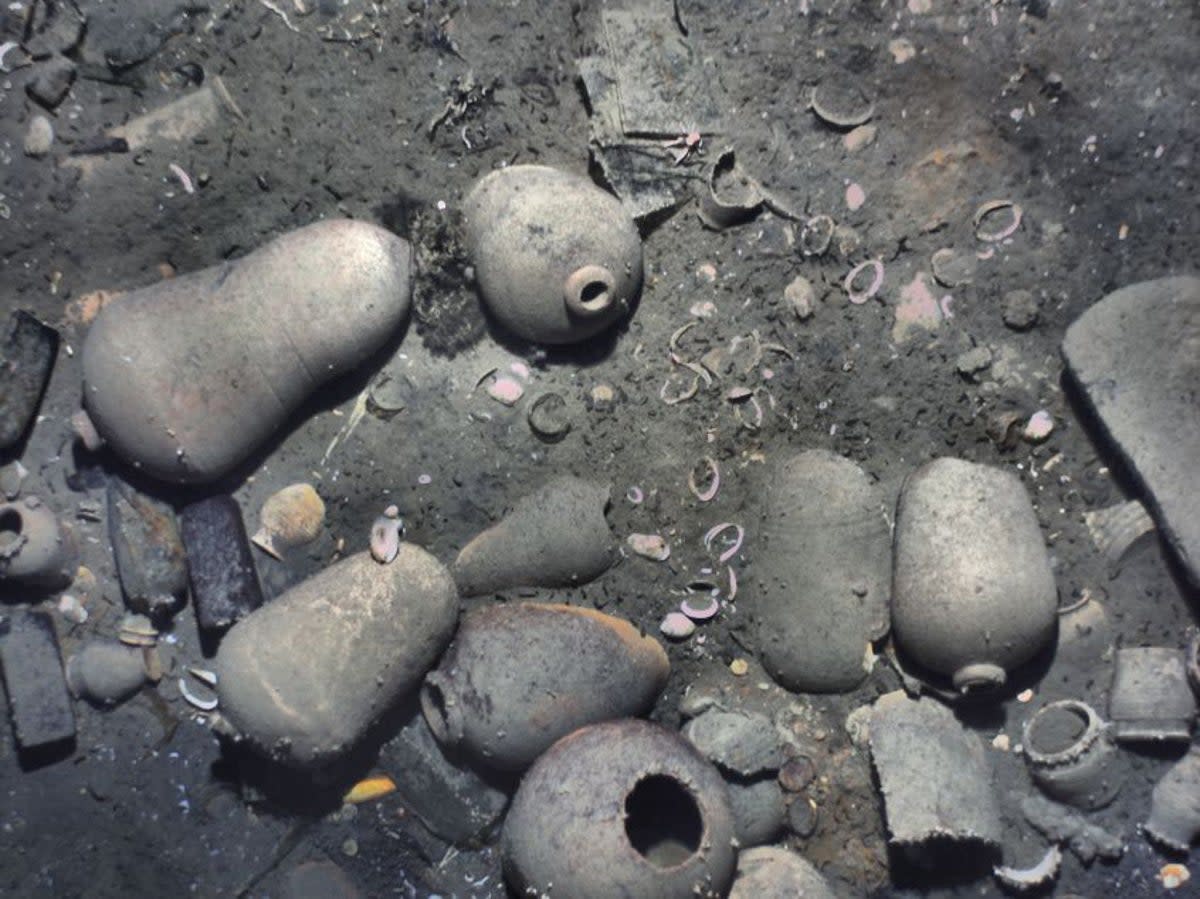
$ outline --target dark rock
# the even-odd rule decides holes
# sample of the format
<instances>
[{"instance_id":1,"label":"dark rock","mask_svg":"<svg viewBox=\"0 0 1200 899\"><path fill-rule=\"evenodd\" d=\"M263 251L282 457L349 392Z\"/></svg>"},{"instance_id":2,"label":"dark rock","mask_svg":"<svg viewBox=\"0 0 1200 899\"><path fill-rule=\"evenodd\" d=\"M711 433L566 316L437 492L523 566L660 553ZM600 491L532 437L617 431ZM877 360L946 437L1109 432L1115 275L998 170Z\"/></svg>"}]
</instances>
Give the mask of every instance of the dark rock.
<instances>
[{"instance_id":1,"label":"dark rock","mask_svg":"<svg viewBox=\"0 0 1200 899\"><path fill-rule=\"evenodd\" d=\"M806 796L798 796L788 805L787 814L788 829L797 837L806 838L812 835L816 830L818 819L817 807Z\"/></svg>"},{"instance_id":2,"label":"dark rock","mask_svg":"<svg viewBox=\"0 0 1200 899\"><path fill-rule=\"evenodd\" d=\"M735 831L739 844L743 847L763 845L772 842L784 828L787 811L783 792L774 778L769 776L760 779L745 781L726 781L735 822Z\"/></svg>"},{"instance_id":3,"label":"dark rock","mask_svg":"<svg viewBox=\"0 0 1200 899\"><path fill-rule=\"evenodd\" d=\"M728 712L717 709L711 709L698 716L686 725L683 731L685 737L707 758L723 770L738 776L747 777L778 770L785 762L782 743L770 719L759 713Z\"/></svg>"},{"instance_id":4,"label":"dark rock","mask_svg":"<svg viewBox=\"0 0 1200 899\"><path fill-rule=\"evenodd\" d=\"M406 804L430 830L450 842L461 844L481 839L498 823L507 805L508 795L461 762L448 756L434 737L422 715L414 707L407 722L393 739L382 748L381 758L385 769L403 772L403 778L397 778L397 788Z\"/></svg>"},{"instance_id":5,"label":"dark rock","mask_svg":"<svg viewBox=\"0 0 1200 899\"><path fill-rule=\"evenodd\" d=\"M1039 305L1037 300L1031 292L1026 290L1014 290L1005 294L1002 301L1002 315L1004 323L1010 328L1017 331L1024 331L1029 329L1037 322L1039 315Z\"/></svg>"},{"instance_id":6,"label":"dark rock","mask_svg":"<svg viewBox=\"0 0 1200 899\"><path fill-rule=\"evenodd\" d=\"M282 897L286 899L357 899L363 895L349 875L329 859L304 862L289 870L283 878Z\"/></svg>"},{"instance_id":7,"label":"dark rock","mask_svg":"<svg viewBox=\"0 0 1200 899\"><path fill-rule=\"evenodd\" d=\"M0 624L0 660L14 733L18 746L24 751L41 750L71 741L75 736L75 720L64 674L60 649L52 618L48 612L19 609L9 615L6 624Z\"/></svg>"},{"instance_id":8,"label":"dark rock","mask_svg":"<svg viewBox=\"0 0 1200 899\"><path fill-rule=\"evenodd\" d=\"M55 330L43 324L27 312L19 310L11 316L7 331L0 346L0 450L8 449L20 440L26 433L40 404L57 353L58 335Z\"/></svg>"},{"instance_id":9,"label":"dark rock","mask_svg":"<svg viewBox=\"0 0 1200 899\"><path fill-rule=\"evenodd\" d=\"M143 494L126 484L114 478L108 484L108 527L118 574L127 606L133 611L153 618L177 612L187 587L187 566L175 515L170 506Z\"/></svg>"},{"instance_id":10,"label":"dark rock","mask_svg":"<svg viewBox=\"0 0 1200 899\"><path fill-rule=\"evenodd\" d=\"M65 57L55 55L40 65L26 86L26 90L30 97L48 109L53 109L59 105L69 90L76 76L76 65Z\"/></svg>"},{"instance_id":11,"label":"dark rock","mask_svg":"<svg viewBox=\"0 0 1200 899\"><path fill-rule=\"evenodd\" d=\"M158 53L170 38L187 31L191 17L207 10L207 3L155 0L123 0L119 4L91 0L84 5L88 12L88 29L82 58L89 64L102 64L113 70L122 70L141 63Z\"/></svg>"},{"instance_id":12,"label":"dark rock","mask_svg":"<svg viewBox=\"0 0 1200 899\"><path fill-rule=\"evenodd\" d=\"M1139 283L1115 291L1098 302L1069 327L1061 349L1072 376L1109 435L1149 493L1149 505L1169 545L1175 550L1193 584L1200 585L1200 478L1200 408L1195 399L1200 377L1200 277L1170 277Z\"/></svg>"},{"instance_id":13,"label":"dark rock","mask_svg":"<svg viewBox=\"0 0 1200 899\"><path fill-rule=\"evenodd\" d=\"M34 4L29 20L23 47L33 58L40 59L54 54L68 52L78 44L83 33L85 17L73 0L42 0Z\"/></svg>"},{"instance_id":14,"label":"dark rock","mask_svg":"<svg viewBox=\"0 0 1200 899\"><path fill-rule=\"evenodd\" d=\"M222 631L263 604L263 598L250 546L238 504L230 495L218 495L190 504L183 509L179 517L180 530L186 555L189 581L198 624L203 632Z\"/></svg>"}]
</instances>

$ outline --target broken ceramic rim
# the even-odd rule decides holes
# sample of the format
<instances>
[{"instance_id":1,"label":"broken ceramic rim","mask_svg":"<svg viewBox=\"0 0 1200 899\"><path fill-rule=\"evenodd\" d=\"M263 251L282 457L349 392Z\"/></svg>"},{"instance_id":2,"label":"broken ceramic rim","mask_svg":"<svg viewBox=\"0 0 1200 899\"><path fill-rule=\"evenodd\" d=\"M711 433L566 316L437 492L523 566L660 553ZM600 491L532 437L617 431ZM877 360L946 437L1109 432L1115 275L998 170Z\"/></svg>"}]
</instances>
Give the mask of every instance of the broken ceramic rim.
<instances>
[{"instance_id":1,"label":"broken ceramic rim","mask_svg":"<svg viewBox=\"0 0 1200 899\"><path fill-rule=\"evenodd\" d=\"M616 301L614 290L616 280L609 269L601 265L589 264L580 267L571 273L564 282L564 299L568 313L579 318L592 318L607 314Z\"/></svg>"},{"instance_id":2,"label":"broken ceramic rim","mask_svg":"<svg viewBox=\"0 0 1200 899\"><path fill-rule=\"evenodd\" d=\"M1023 212L1021 206L1010 200L991 200L981 205L976 211L973 218L973 225L976 237L981 241L993 243L1002 241L1016 232L1021 225ZM995 230L989 230L981 227L986 219L994 213L1006 209L1011 209L1011 222Z\"/></svg>"},{"instance_id":3,"label":"broken ceramic rim","mask_svg":"<svg viewBox=\"0 0 1200 899\"><path fill-rule=\"evenodd\" d=\"M737 163L734 148L726 148L719 153L709 172L706 194L702 197L699 214L704 223L710 227L719 230L732 226L753 217L764 203L764 196L760 184L743 171ZM718 183L718 179L727 174L733 176L737 187L732 190L723 187Z\"/></svg>"},{"instance_id":4,"label":"broken ceramic rim","mask_svg":"<svg viewBox=\"0 0 1200 899\"><path fill-rule=\"evenodd\" d=\"M871 259L863 262L854 267L847 275L843 283L843 287L846 292L850 303L856 305L863 305L876 295L882 286L884 278L884 265L881 259ZM855 290L855 284L861 274L869 268L873 273L870 284L864 290Z\"/></svg>"},{"instance_id":5,"label":"broken ceramic rim","mask_svg":"<svg viewBox=\"0 0 1200 899\"><path fill-rule=\"evenodd\" d=\"M440 672L435 670L426 675L419 694L419 700L424 718L438 741L446 745L457 745L464 737L464 723L462 711L455 700L450 679Z\"/></svg>"},{"instance_id":6,"label":"broken ceramic rim","mask_svg":"<svg viewBox=\"0 0 1200 899\"><path fill-rule=\"evenodd\" d=\"M1022 741L1027 760L1034 768L1045 769L1059 768L1078 762L1097 745L1103 734L1105 726L1098 714L1091 706L1079 700L1066 699L1049 703L1037 711L1024 725ZM1085 721L1084 732L1070 745L1060 750L1042 752L1035 747L1033 740L1035 730L1049 715L1064 711L1076 714Z\"/></svg>"}]
</instances>

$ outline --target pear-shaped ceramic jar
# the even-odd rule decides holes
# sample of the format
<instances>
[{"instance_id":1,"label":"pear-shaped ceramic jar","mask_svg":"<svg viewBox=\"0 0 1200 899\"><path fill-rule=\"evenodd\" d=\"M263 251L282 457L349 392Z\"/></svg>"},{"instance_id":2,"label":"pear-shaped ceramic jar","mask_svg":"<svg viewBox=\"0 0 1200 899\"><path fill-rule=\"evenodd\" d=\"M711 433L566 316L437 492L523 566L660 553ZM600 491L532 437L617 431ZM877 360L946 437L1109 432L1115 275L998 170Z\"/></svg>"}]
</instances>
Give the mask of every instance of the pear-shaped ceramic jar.
<instances>
[{"instance_id":1,"label":"pear-shaped ceramic jar","mask_svg":"<svg viewBox=\"0 0 1200 899\"><path fill-rule=\"evenodd\" d=\"M583 177L540 165L517 165L495 171L481 179L465 198L464 211L467 244L482 297L493 316L515 335L537 343L565 344L587 339L609 327L628 312L642 282L642 245L637 229L619 200Z\"/></svg>"}]
</instances>

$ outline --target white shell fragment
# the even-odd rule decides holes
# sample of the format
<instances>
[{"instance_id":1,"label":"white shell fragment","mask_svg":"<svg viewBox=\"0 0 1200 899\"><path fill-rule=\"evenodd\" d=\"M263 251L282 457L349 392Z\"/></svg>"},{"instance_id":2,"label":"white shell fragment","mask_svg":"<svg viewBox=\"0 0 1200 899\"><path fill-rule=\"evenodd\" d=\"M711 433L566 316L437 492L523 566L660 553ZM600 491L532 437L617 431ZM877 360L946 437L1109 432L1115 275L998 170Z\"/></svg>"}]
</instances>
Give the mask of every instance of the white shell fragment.
<instances>
[{"instance_id":1,"label":"white shell fragment","mask_svg":"<svg viewBox=\"0 0 1200 899\"><path fill-rule=\"evenodd\" d=\"M1032 890L1050 883L1057 878L1062 860L1061 850L1055 845L1050 845L1041 861L1028 869L1018 869L1006 866L998 866L993 869L994 876L1005 886L1018 891Z\"/></svg>"},{"instance_id":2,"label":"white shell fragment","mask_svg":"<svg viewBox=\"0 0 1200 899\"><path fill-rule=\"evenodd\" d=\"M643 534L635 533L629 535L626 541L631 550L638 555L656 561L666 561L670 556L671 551L669 544L661 535L653 534Z\"/></svg>"},{"instance_id":3,"label":"white shell fragment","mask_svg":"<svg viewBox=\"0 0 1200 899\"><path fill-rule=\"evenodd\" d=\"M878 259L871 259L863 262L854 267L847 275L843 283L843 287L851 304L858 305L864 304L877 294L882 286L884 278L884 263ZM861 277L867 271L871 272L870 280L862 287L862 283L865 279Z\"/></svg>"},{"instance_id":4,"label":"white shell fragment","mask_svg":"<svg viewBox=\"0 0 1200 899\"><path fill-rule=\"evenodd\" d=\"M281 551L310 542L320 536L325 520L325 504L311 484L298 483L284 487L266 500L260 512L260 527L251 539L254 544L274 558L279 559Z\"/></svg>"},{"instance_id":5,"label":"white shell fragment","mask_svg":"<svg viewBox=\"0 0 1200 899\"><path fill-rule=\"evenodd\" d=\"M393 511L394 507L389 507L385 514L376 519L372 526L370 537L370 551L373 558L382 564L387 564L392 562L398 554L403 533L403 523L397 515L386 514Z\"/></svg>"},{"instance_id":6,"label":"white shell fragment","mask_svg":"<svg viewBox=\"0 0 1200 899\"><path fill-rule=\"evenodd\" d=\"M1000 242L1014 234L1021 225L1023 213L1019 205L1009 200L993 200L984 203L974 212L973 223L976 237L983 242Z\"/></svg>"},{"instance_id":7,"label":"white shell fragment","mask_svg":"<svg viewBox=\"0 0 1200 899\"><path fill-rule=\"evenodd\" d=\"M666 615L660 624L660 632L665 636L671 639L682 640L692 635L696 629L695 623L685 614L678 612L671 612Z\"/></svg>"}]
</instances>

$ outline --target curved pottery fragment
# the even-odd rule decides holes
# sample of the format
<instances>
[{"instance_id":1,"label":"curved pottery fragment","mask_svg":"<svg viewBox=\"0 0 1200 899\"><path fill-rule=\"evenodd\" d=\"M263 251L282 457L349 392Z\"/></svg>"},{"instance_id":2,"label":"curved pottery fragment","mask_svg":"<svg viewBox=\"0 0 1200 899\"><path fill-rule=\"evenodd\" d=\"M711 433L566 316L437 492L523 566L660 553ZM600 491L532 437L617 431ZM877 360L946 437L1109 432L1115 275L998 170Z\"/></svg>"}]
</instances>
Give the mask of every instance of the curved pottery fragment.
<instances>
[{"instance_id":1,"label":"curved pottery fragment","mask_svg":"<svg viewBox=\"0 0 1200 899\"><path fill-rule=\"evenodd\" d=\"M658 725L636 720L622 720L585 727L560 740L536 761L519 786L503 828L501 847L505 875L518 894L619 899L626 897L677 899L724 896L735 870L734 825L725 785L717 771L682 738Z\"/></svg>"},{"instance_id":2,"label":"curved pottery fragment","mask_svg":"<svg viewBox=\"0 0 1200 899\"><path fill-rule=\"evenodd\" d=\"M643 271L641 238L620 201L585 178L541 165L517 165L494 171L479 181L464 200L466 239L479 287L489 309L504 326L523 339L546 344L572 343L593 336L626 315L641 284Z\"/></svg>"},{"instance_id":3,"label":"curved pottery fragment","mask_svg":"<svg viewBox=\"0 0 1200 899\"><path fill-rule=\"evenodd\" d=\"M836 899L836 894L815 867L800 855L787 849L772 847L762 847L741 852L738 857L736 878L727 899L764 899L768 897L798 897L802 899Z\"/></svg>"},{"instance_id":4,"label":"curved pottery fragment","mask_svg":"<svg viewBox=\"0 0 1200 899\"><path fill-rule=\"evenodd\" d=\"M243 258L132 291L106 305L94 321L83 348L84 405L96 432L124 459L157 478L180 483L209 483L229 472L266 441L318 386L351 369L381 347L405 320L410 303L411 249L406 241L376 226L347 220L329 220L287 233Z\"/></svg>"},{"instance_id":5,"label":"curved pottery fragment","mask_svg":"<svg viewBox=\"0 0 1200 899\"><path fill-rule=\"evenodd\" d=\"M1133 647L1118 650L1109 702L1109 715L1117 742L1150 741L1190 741L1197 714L1196 699L1188 679L1185 651L1167 647Z\"/></svg>"},{"instance_id":6,"label":"curved pottery fragment","mask_svg":"<svg viewBox=\"0 0 1200 899\"><path fill-rule=\"evenodd\" d=\"M573 586L593 580L609 568L617 558L617 544L605 517L611 486L564 475L554 479L516 503L512 511L499 522L475 537L462 549L453 565L453 573L461 595L469 597L520 586L555 587Z\"/></svg>"},{"instance_id":7,"label":"curved pottery fragment","mask_svg":"<svg viewBox=\"0 0 1200 899\"><path fill-rule=\"evenodd\" d=\"M1154 788L1152 793L1150 817L1144 825L1145 832L1156 842L1168 848L1181 852L1187 852L1191 844L1200 834L1200 747L1192 746L1188 753L1167 772Z\"/></svg>"},{"instance_id":8,"label":"curved pottery fragment","mask_svg":"<svg viewBox=\"0 0 1200 899\"><path fill-rule=\"evenodd\" d=\"M870 644L887 633L891 576L891 538L882 500L865 472L849 460L821 449L799 454L780 465L772 479L761 529L760 547L749 572L756 594L759 640L764 666L774 679L790 690L805 692L841 692L853 689L867 676Z\"/></svg>"},{"instance_id":9,"label":"curved pottery fragment","mask_svg":"<svg viewBox=\"0 0 1200 899\"><path fill-rule=\"evenodd\" d=\"M1114 291L1095 303L1067 329L1061 351L1073 378L1110 437L1148 491L1147 503L1193 584L1200 585L1200 477L1200 405L1196 401L1196 386L1200 381L1200 277L1184 276L1143 281Z\"/></svg>"},{"instance_id":10,"label":"curved pottery fragment","mask_svg":"<svg viewBox=\"0 0 1200 899\"><path fill-rule=\"evenodd\" d=\"M1057 604L1056 585L1034 509L1019 478L1007 470L943 457L927 464L907 477L899 502L896 527L892 622L898 646L926 669L951 678L955 688L963 693L1002 687L1012 669L1032 659L1055 635Z\"/></svg>"},{"instance_id":11,"label":"curved pottery fragment","mask_svg":"<svg viewBox=\"0 0 1200 899\"><path fill-rule=\"evenodd\" d=\"M992 790L992 772L979 737L965 729L947 707L932 699L912 700L900 690L880 697L874 704L869 724L870 750L883 793L891 843L901 845L917 845L931 840L974 841L992 846L1000 845L1003 834L1000 811Z\"/></svg>"},{"instance_id":12,"label":"curved pottery fragment","mask_svg":"<svg viewBox=\"0 0 1200 899\"><path fill-rule=\"evenodd\" d=\"M421 692L422 709L431 730L443 745L464 747L488 765L505 769L524 769L559 738L587 724L639 715L649 710L666 683L670 663L661 645L625 620L588 609L556 604L517 603L484 607L466 615L439 668L428 675Z\"/></svg>"},{"instance_id":13,"label":"curved pottery fragment","mask_svg":"<svg viewBox=\"0 0 1200 899\"><path fill-rule=\"evenodd\" d=\"M257 750L278 761L297 767L321 766L352 746L379 715L416 685L451 639L458 615L458 596L448 572L431 554L410 544L404 544L393 562L382 565L364 551L334 564L239 621L223 638L216 660L220 720L217 729L245 740Z\"/></svg>"}]
</instances>

